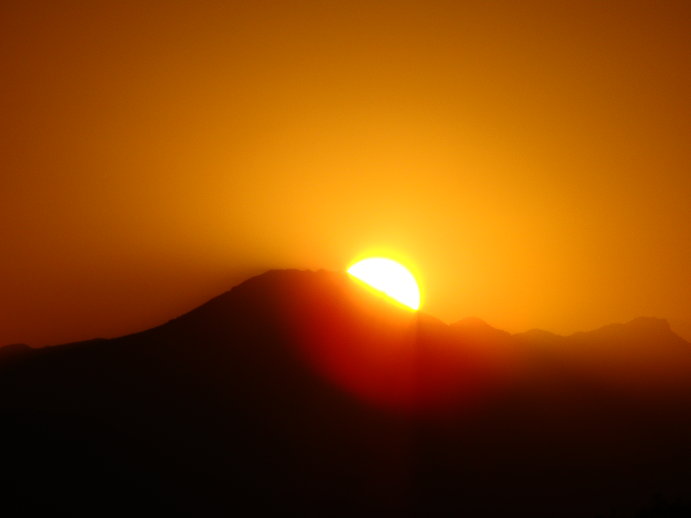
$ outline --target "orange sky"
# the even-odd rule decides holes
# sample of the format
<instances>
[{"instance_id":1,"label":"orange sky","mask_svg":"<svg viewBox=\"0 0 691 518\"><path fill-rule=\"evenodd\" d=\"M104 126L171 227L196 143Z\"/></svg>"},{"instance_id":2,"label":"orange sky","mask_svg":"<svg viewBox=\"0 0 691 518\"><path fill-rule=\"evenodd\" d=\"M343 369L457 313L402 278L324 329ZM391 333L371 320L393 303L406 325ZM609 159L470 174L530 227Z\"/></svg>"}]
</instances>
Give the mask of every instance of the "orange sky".
<instances>
[{"instance_id":1,"label":"orange sky","mask_svg":"<svg viewBox=\"0 0 691 518\"><path fill-rule=\"evenodd\" d=\"M33 2L5 0L0 4L0 150L0 343L23 342L36 345L128 333L168 320L267 268L342 269L365 251L390 252L420 272L426 311L448 322L473 315L512 332L540 327L565 334L643 315L665 317L689 340L691 334L691 154L688 125L691 118L691 5L688 1L458 2L454 1L240 2L183 2L169 1Z\"/></svg>"}]
</instances>

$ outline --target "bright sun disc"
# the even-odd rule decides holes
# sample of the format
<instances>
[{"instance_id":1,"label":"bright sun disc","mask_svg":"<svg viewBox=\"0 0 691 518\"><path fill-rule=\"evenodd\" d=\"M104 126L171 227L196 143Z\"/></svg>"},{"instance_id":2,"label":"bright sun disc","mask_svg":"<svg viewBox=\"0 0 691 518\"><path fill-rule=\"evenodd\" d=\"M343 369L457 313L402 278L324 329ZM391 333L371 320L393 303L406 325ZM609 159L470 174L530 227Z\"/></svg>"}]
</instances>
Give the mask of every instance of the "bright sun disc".
<instances>
[{"instance_id":1,"label":"bright sun disc","mask_svg":"<svg viewBox=\"0 0 691 518\"><path fill-rule=\"evenodd\" d=\"M387 295L402 304L414 310L420 308L420 292L414 276L403 266L395 261L385 258L367 258L356 263L346 270L349 274L375 289Z\"/></svg>"}]
</instances>

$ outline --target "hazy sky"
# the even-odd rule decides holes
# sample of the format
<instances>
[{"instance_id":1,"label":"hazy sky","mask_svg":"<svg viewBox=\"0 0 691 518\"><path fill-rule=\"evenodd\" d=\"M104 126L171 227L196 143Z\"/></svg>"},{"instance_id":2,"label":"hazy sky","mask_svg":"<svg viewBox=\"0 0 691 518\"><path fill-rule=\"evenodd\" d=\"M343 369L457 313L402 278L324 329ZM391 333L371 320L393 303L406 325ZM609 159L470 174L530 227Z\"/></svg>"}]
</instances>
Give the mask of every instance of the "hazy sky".
<instances>
[{"instance_id":1,"label":"hazy sky","mask_svg":"<svg viewBox=\"0 0 691 518\"><path fill-rule=\"evenodd\" d=\"M405 259L421 277L425 311L449 322L472 315L512 332L538 327L565 334L643 315L666 317L687 339L691 336L691 3L687 1L375 1L157 1L41 2L3 0L0 4L0 244L0 343L23 342L36 345L128 333L165 321L269 268L344 269L353 258L372 251Z\"/></svg>"}]
</instances>

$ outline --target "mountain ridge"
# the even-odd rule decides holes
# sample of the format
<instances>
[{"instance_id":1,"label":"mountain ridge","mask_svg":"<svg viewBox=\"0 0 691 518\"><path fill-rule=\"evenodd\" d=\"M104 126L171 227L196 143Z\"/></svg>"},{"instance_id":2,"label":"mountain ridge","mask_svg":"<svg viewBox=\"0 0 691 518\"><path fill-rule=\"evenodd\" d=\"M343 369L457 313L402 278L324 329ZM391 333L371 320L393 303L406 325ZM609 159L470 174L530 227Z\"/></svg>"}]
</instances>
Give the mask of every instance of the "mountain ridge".
<instances>
[{"instance_id":1,"label":"mountain ridge","mask_svg":"<svg viewBox=\"0 0 691 518\"><path fill-rule=\"evenodd\" d=\"M674 331L668 320L664 318L648 316L639 316L624 322L616 322L602 325L593 329L578 331L567 334L561 334L539 328L534 328L524 331L512 333L493 326L483 319L473 316L468 316L444 325L454 328L467 330L504 333L513 337L524 338L532 336L543 338L550 337L567 338L578 337L613 330L632 330L670 334L690 344L690 342ZM347 274L340 272L334 272L322 269L315 270L296 269L271 269L261 274L253 276L199 305L181 314L143 331L139 331L111 338L103 338L99 337L71 342L36 347L25 344L12 344L0 345L0 350L10 347L15 351L27 347L31 349L41 349L47 347L58 347L70 344L104 340L112 340L147 332L159 328L177 320L186 318L189 314L197 312L210 304L216 304L238 293L263 282L267 279L276 278L287 275L294 276L308 274L314 274L324 276L337 276L343 279L347 279ZM426 318L435 319L443 322L430 314L420 311Z\"/></svg>"},{"instance_id":2,"label":"mountain ridge","mask_svg":"<svg viewBox=\"0 0 691 518\"><path fill-rule=\"evenodd\" d=\"M18 360L0 364L0 435L7 448L0 483L0 510L25 509L44 516L68 509L73 516L119 516L135 508L153 513L188 516L215 516L248 506L255 514L317 516L392 516L465 515L483 518L514 516L582 518L644 507L657 494L690 502L691 360L683 341L671 339L665 326L640 320L634 324L664 338L654 343L632 342L642 354L629 359L619 343L557 337L561 344L521 339L472 319L450 326L429 315L404 310L369 292L341 273L277 270L252 278L187 313L151 329L126 336L23 351ZM614 326L617 337L631 325Z\"/></svg>"}]
</instances>

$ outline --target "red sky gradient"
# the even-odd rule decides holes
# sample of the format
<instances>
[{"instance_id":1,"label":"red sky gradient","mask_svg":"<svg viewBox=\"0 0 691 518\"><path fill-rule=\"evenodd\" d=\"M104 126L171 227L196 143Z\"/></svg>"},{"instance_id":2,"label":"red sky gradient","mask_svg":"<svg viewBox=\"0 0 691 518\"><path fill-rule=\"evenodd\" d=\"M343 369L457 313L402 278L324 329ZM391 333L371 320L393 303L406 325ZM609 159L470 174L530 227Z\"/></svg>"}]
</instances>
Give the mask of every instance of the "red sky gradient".
<instances>
[{"instance_id":1,"label":"red sky gradient","mask_svg":"<svg viewBox=\"0 0 691 518\"><path fill-rule=\"evenodd\" d=\"M344 269L355 257L374 251L405 260L421 279L425 311L448 322L474 315L511 332L538 327L565 334L643 315L666 317L680 334L691 340L691 94L691 5L688 1L458 2L425 1L271 2L179 2L171 1L33 2L6 0L0 4L0 158L0 343L22 342L37 345L129 333L163 322L269 268Z\"/></svg>"}]
</instances>

